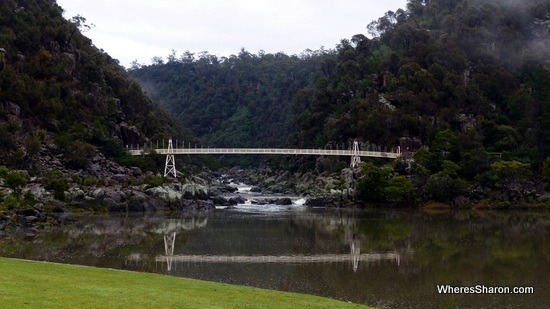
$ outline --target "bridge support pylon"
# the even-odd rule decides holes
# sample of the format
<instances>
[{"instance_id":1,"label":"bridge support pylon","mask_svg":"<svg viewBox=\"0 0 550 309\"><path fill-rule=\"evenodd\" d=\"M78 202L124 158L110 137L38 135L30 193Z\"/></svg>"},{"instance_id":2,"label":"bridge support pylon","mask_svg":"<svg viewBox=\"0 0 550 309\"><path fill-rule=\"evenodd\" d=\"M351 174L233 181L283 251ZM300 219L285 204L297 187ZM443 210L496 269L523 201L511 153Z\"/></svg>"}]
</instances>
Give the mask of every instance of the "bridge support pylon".
<instances>
[{"instance_id":1,"label":"bridge support pylon","mask_svg":"<svg viewBox=\"0 0 550 309\"><path fill-rule=\"evenodd\" d=\"M354 140L353 147L351 161L350 167L352 168L356 168L360 166L361 160L360 155L358 142Z\"/></svg>"},{"instance_id":2,"label":"bridge support pylon","mask_svg":"<svg viewBox=\"0 0 550 309\"><path fill-rule=\"evenodd\" d=\"M174 152L172 143L172 139L169 139L169 142L167 152L166 160L165 164L164 177L166 177L171 174L172 174L174 178L177 178L177 173L175 163Z\"/></svg>"}]
</instances>

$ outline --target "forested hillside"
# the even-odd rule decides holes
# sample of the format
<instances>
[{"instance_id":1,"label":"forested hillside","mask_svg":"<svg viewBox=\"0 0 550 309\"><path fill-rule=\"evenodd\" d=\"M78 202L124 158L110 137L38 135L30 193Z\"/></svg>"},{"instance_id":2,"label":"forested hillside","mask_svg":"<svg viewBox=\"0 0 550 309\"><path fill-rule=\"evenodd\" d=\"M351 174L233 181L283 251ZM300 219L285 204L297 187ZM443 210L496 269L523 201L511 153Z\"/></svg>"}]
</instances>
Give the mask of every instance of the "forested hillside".
<instances>
[{"instance_id":1,"label":"forested hillside","mask_svg":"<svg viewBox=\"0 0 550 309\"><path fill-rule=\"evenodd\" d=\"M417 150L413 166L398 166L391 171L364 168L363 190L369 181L380 184L377 194L365 194L365 198L373 200L391 199L392 180L398 188L404 180L391 175L405 175L415 184L415 193L429 199L449 201L467 191L485 197L487 188L521 191L512 179L550 174L550 62L550 0L409 0L406 8L388 12L376 21L365 22L367 34L357 34L341 41L335 50L310 52L300 56L272 55L252 55L242 50L239 55L220 59L205 53L197 58L171 55L165 65L159 56L154 64L130 70L164 105L195 132L213 146L295 145L311 147L328 147L332 143L349 143L352 139L389 146L401 145Z\"/></svg>"},{"instance_id":2,"label":"forested hillside","mask_svg":"<svg viewBox=\"0 0 550 309\"><path fill-rule=\"evenodd\" d=\"M427 147L416 152L414 166L399 173L412 174L417 194L431 200L452 201L459 196L463 199L487 197L488 188L502 192L493 199L517 200L519 196L534 196L534 188L529 175L543 173L548 181L550 162L548 158L550 152L550 1L529 0L525 1L415 1L408 1L407 9L388 13L367 27L375 39L356 34L350 41L344 40L338 49L338 59L331 74L318 79L317 87L304 91L307 99L299 116L302 143L315 141L317 147L329 141L357 137L383 144L394 144L402 136L416 138ZM368 175L362 183L366 198L377 200L392 199L393 188L403 188L404 178L389 177L387 172L368 166L363 171ZM326 123L323 129L309 125L315 122Z\"/></svg>"},{"instance_id":3,"label":"forested hillside","mask_svg":"<svg viewBox=\"0 0 550 309\"><path fill-rule=\"evenodd\" d=\"M77 16L68 21L62 17L63 10L52 0L2 0L0 4L0 164L12 168L33 170L40 152L54 142L59 152L73 168L84 168L99 151L112 158L120 158L126 145L142 144L150 138L159 138L178 135L177 127L161 108L144 95L139 84L129 77L122 66L99 48L81 33L91 27L82 16Z\"/></svg>"},{"instance_id":4,"label":"forested hillside","mask_svg":"<svg viewBox=\"0 0 550 309\"><path fill-rule=\"evenodd\" d=\"M175 51L167 57L166 63L159 57L155 57L153 65L133 67L130 71L153 97L159 99L167 109L171 113L195 134L203 139L203 144L220 147L284 146L292 142L290 138L298 127L294 120L293 102L297 92L314 82L321 72L321 60L334 58L334 53L326 51L311 52L300 57L287 55L282 53L254 55L243 49L238 55L219 58L206 52L196 56L187 52L178 57Z\"/></svg>"},{"instance_id":5,"label":"forested hillside","mask_svg":"<svg viewBox=\"0 0 550 309\"><path fill-rule=\"evenodd\" d=\"M390 12L368 26L369 32L377 37L370 39L362 35L356 35L350 40L343 40L337 51L338 58L329 75L320 77L315 88L305 90L297 103L302 105L299 121L302 125L302 142L315 141L319 147L328 141L357 137L386 144L396 143L398 138L404 135L420 138L424 145L433 146L437 133L449 129L460 141L462 154L478 150L504 152L508 155L539 164L550 151L550 104L548 96L550 59L549 16L550 2L537 0L513 1L409 1L406 11ZM326 123L322 128L311 126L314 122Z\"/></svg>"}]
</instances>

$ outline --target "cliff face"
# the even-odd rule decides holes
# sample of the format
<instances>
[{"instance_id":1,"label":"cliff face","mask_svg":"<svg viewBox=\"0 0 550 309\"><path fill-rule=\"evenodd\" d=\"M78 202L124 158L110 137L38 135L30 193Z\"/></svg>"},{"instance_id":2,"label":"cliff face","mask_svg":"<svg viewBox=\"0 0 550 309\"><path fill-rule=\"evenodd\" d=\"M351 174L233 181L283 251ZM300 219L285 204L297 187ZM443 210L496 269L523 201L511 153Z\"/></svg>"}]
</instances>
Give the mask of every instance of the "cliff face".
<instances>
[{"instance_id":1,"label":"cliff face","mask_svg":"<svg viewBox=\"0 0 550 309\"><path fill-rule=\"evenodd\" d=\"M156 159L131 157L125 153L126 145L143 144L151 139L176 138L192 140L161 108L144 94L140 87L113 58L93 45L79 30L89 28L84 17L78 16L66 21L62 15L63 10L52 0L5 0L0 2L0 230L21 225L34 226L58 224L61 217L54 214L64 212L68 209L88 209L97 211L144 210L144 206L156 202L148 208L182 206L140 192L150 187L163 185L163 178L153 175L157 168Z\"/></svg>"},{"instance_id":2,"label":"cliff face","mask_svg":"<svg viewBox=\"0 0 550 309\"><path fill-rule=\"evenodd\" d=\"M0 5L0 136L0 165L32 170L34 161L40 153L40 148L54 143L72 168L84 168L99 151L112 159L119 159L123 154L123 146L142 143L152 138L159 139L180 135L183 139L183 130L177 128L169 116L145 95L138 84L129 77L117 61L96 47L79 30L89 28L84 17L78 16L66 21L62 15L62 9L52 0L29 0L25 1L5 0Z\"/></svg>"}]
</instances>

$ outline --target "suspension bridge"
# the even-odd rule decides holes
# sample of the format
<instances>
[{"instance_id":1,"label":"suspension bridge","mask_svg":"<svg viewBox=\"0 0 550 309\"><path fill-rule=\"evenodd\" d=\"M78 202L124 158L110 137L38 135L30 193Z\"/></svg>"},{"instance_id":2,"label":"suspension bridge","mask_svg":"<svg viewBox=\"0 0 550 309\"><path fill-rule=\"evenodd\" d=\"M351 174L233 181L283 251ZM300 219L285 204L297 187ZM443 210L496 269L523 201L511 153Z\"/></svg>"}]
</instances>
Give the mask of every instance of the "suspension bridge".
<instances>
[{"instance_id":1,"label":"suspension bridge","mask_svg":"<svg viewBox=\"0 0 550 309\"><path fill-rule=\"evenodd\" d=\"M171 138L168 143L168 148L146 148L128 149L129 153L134 156L146 155L152 152L166 156L165 170L164 177L171 175L175 178L177 173L175 165L175 160L174 155L220 155L224 154L247 155L305 155L328 156L347 156L351 157L351 162L350 166L354 168L358 167L361 162L361 157L369 157L393 159L401 156L401 151L399 146L388 151L376 151L360 150L358 141L354 141L352 149L346 150L322 149L296 149L274 148L192 148L178 147L174 148Z\"/></svg>"}]
</instances>

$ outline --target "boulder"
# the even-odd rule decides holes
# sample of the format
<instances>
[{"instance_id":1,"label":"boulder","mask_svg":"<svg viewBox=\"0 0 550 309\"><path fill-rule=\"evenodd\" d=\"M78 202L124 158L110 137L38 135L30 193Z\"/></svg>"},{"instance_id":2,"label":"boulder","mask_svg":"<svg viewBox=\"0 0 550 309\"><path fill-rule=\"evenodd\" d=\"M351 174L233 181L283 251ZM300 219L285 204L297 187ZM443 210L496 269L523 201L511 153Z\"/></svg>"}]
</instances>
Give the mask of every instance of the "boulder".
<instances>
[{"instance_id":1,"label":"boulder","mask_svg":"<svg viewBox=\"0 0 550 309\"><path fill-rule=\"evenodd\" d=\"M102 198L105 194L105 193L103 188L96 188L95 190L91 192L90 196L95 199L97 199Z\"/></svg>"},{"instance_id":2,"label":"boulder","mask_svg":"<svg viewBox=\"0 0 550 309\"><path fill-rule=\"evenodd\" d=\"M129 192L132 190L128 188L126 188L112 187L112 190L108 190L105 194L105 198L112 197L110 198L115 198L117 202L124 202L127 200ZM107 183L106 181L106 185L109 185L108 181Z\"/></svg>"},{"instance_id":3,"label":"boulder","mask_svg":"<svg viewBox=\"0 0 550 309\"><path fill-rule=\"evenodd\" d=\"M31 225L33 222L37 221L38 217L36 216L26 216L25 219L27 225Z\"/></svg>"},{"instance_id":4,"label":"boulder","mask_svg":"<svg viewBox=\"0 0 550 309\"><path fill-rule=\"evenodd\" d=\"M186 184L182 186L181 190L183 193L183 197L186 199L194 199L207 200L208 198L208 188L205 186L200 185L192 183L190 184Z\"/></svg>"},{"instance_id":5,"label":"boulder","mask_svg":"<svg viewBox=\"0 0 550 309\"><path fill-rule=\"evenodd\" d=\"M162 208L167 206L167 203L154 196L150 196L142 192L138 191L132 191L128 193L127 202L126 201L128 211L136 211L155 212L157 209Z\"/></svg>"},{"instance_id":6,"label":"boulder","mask_svg":"<svg viewBox=\"0 0 550 309\"><path fill-rule=\"evenodd\" d=\"M82 198L76 198L71 201L73 205L77 205L85 209L90 208L95 208L99 205L103 206L111 212L118 212L126 210L126 206L125 202L127 198L126 193L116 188L106 187L104 188L98 188L90 192Z\"/></svg>"},{"instance_id":7,"label":"boulder","mask_svg":"<svg viewBox=\"0 0 550 309\"><path fill-rule=\"evenodd\" d=\"M125 212L127 209L127 207L125 203L118 203L114 201L114 200L110 198L107 198L103 200L103 204L102 205L107 208L110 213L121 212Z\"/></svg>"},{"instance_id":8,"label":"boulder","mask_svg":"<svg viewBox=\"0 0 550 309\"><path fill-rule=\"evenodd\" d=\"M117 174L113 176L112 175L112 179L117 182L127 182L130 178L130 176L126 174Z\"/></svg>"},{"instance_id":9,"label":"boulder","mask_svg":"<svg viewBox=\"0 0 550 309\"><path fill-rule=\"evenodd\" d=\"M122 139L124 145L133 145L137 146L139 143L140 139L140 135L138 129L134 126L130 126L125 122L121 122L121 123L117 125L117 133L120 132L120 136L117 136Z\"/></svg>"},{"instance_id":10,"label":"boulder","mask_svg":"<svg viewBox=\"0 0 550 309\"><path fill-rule=\"evenodd\" d=\"M19 105L16 104L11 102L8 102L4 104L4 109L7 113L16 117L19 117L20 113L20 109Z\"/></svg>"},{"instance_id":11,"label":"boulder","mask_svg":"<svg viewBox=\"0 0 550 309\"><path fill-rule=\"evenodd\" d=\"M132 176L138 177L142 175L143 175L143 174L142 170L138 167L133 167L132 166L131 171Z\"/></svg>"},{"instance_id":12,"label":"boulder","mask_svg":"<svg viewBox=\"0 0 550 309\"><path fill-rule=\"evenodd\" d=\"M236 187L226 184L220 184L222 185L211 186L209 189L209 195L211 196L220 195L228 193L233 193L238 190Z\"/></svg>"},{"instance_id":13,"label":"boulder","mask_svg":"<svg viewBox=\"0 0 550 309\"><path fill-rule=\"evenodd\" d=\"M226 199L226 198L218 196L214 196L212 199L212 200L215 205L224 206L229 206L230 204L229 200Z\"/></svg>"},{"instance_id":14,"label":"boulder","mask_svg":"<svg viewBox=\"0 0 550 309\"><path fill-rule=\"evenodd\" d=\"M106 188L105 191L104 198L109 198L114 200L115 202L120 203L125 201L127 197L125 192L122 191L114 188Z\"/></svg>"},{"instance_id":15,"label":"boulder","mask_svg":"<svg viewBox=\"0 0 550 309\"><path fill-rule=\"evenodd\" d=\"M216 208L212 201L196 200L192 200L184 199L181 203L177 208L179 210L185 210L192 209L202 211L208 211Z\"/></svg>"},{"instance_id":16,"label":"boulder","mask_svg":"<svg viewBox=\"0 0 550 309\"><path fill-rule=\"evenodd\" d=\"M86 194L84 191L79 188L75 187L69 189L68 194L66 194L66 198L69 200L82 200L85 198Z\"/></svg>"},{"instance_id":17,"label":"boulder","mask_svg":"<svg viewBox=\"0 0 550 309\"><path fill-rule=\"evenodd\" d=\"M52 213L62 214L63 213L67 213L68 211L68 209L60 205L55 205L52 209Z\"/></svg>"},{"instance_id":18,"label":"boulder","mask_svg":"<svg viewBox=\"0 0 550 309\"><path fill-rule=\"evenodd\" d=\"M95 177L97 177L101 175L102 174L102 170L100 165L96 163L92 163L94 164L90 164L88 168L89 172L89 174Z\"/></svg>"},{"instance_id":19,"label":"boulder","mask_svg":"<svg viewBox=\"0 0 550 309\"><path fill-rule=\"evenodd\" d=\"M222 195L224 193L217 187L210 187L208 190L208 194L210 197L214 197Z\"/></svg>"},{"instance_id":20,"label":"boulder","mask_svg":"<svg viewBox=\"0 0 550 309\"><path fill-rule=\"evenodd\" d=\"M289 198L279 198L281 199L276 199L274 202L275 204L280 205L292 205L292 200Z\"/></svg>"},{"instance_id":21,"label":"boulder","mask_svg":"<svg viewBox=\"0 0 550 309\"><path fill-rule=\"evenodd\" d=\"M231 198L228 201L230 205L244 204L246 201L246 199L240 196L235 197Z\"/></svg>"},{"instance_id":22,"label":"boulder","mask_svg":"<svg viewBox=\"0 0 550 309\"><path fill-rule=\"evenodd\" d=\"M258 187L255 186L251 187L250 192L256 193L260 193L261 191L262 190Z\"/></svg>"},{"instance_id":23,"label":"boulder","mask_svg":"<svg viewBox=\"0 0 550 309\"><path fill-rule=\"evenodd\" d=\"M147 190L146 191L147 194L154 196L168 203L175 203L179 202L183 198L183 194L174 190L167 186L160 186L162 187L157 187L151 188Z\"/></svg>"},{"instance_id":24,"label":"boulder","mask_svg":"<svg viewBox=\"0 0 550 309\"><path fill-rule=\"evenodd\" d=\"M322 198L317 197L313 198L309 198L305 203L306 206L311 207L323 207L327 205L327 202L325 198Z\"/></svg>"},{"instance_id":25,"label":"boulder","mask_svg":"<svg viewBox=\"0 0 550 309\"><path fill-rule=\"evenodd\" d=\"M140 212L145 211L145 206L149 198L150 197L140 192L136 192L133 194L128 196L127 205L127 210L129 211L136 212Z\"/></svg>"},{"instance_id":26,"label":"boulder","mask_svg":"<svg viewBox=\"0 0 550 309\"><path fill-rule=\"evenodd\" d=\"M211 201L198 201L198 209L203 211L205 210L207 211L215 209L215 206L213 202Z\"/></svg>"}]
</instances>

